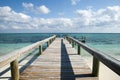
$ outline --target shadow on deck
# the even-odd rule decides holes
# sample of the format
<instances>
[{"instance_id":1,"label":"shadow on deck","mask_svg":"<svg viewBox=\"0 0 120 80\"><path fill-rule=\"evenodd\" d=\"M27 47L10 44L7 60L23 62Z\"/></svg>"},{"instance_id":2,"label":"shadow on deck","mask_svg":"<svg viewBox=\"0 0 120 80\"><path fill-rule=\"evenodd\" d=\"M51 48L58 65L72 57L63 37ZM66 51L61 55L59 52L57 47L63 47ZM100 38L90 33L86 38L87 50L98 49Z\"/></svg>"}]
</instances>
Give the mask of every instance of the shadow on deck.
<instances>
[{"instance_id":1,"label":"shadow on deck","mask_svg":"<svg viewBox=\"0 0 120 80\"><path fill-rule=\"evenodd\" d=\"M63 43L63 40L61 40L61 80L75 80L76 78L91 77L92 75L91 74L80 74L80 75L76 75L76 74L74 74L74 71L70 60L69 55L66 49L65 44ZM72 55L76 55L76 54L72 54ZM70 55L71 55L71 54Z\"/></svg>"},{"instance_id":2,"label":"shadow on deck","mask_svg":"<svg viewBox=\"0 0 120 80\"><path fill-rule=\"evenodd\" d=\"M35 53L36 51L38 49L36 49L34 50L27 55L21 59L19 60L19 64L20 63L26 59L28 57L32 55L33 55L29 60L27 63L23 64L23 65L19 70L21 74L29 65L33 63L33 60L34 62L37 58L38 56L39 58L38 53ZM0 76L5 75L3 74L8 73L8 70L9 72L11 68L9 67L7 68L1 72L0 71ZM11 80L11 77L7 76L9 77L5 76L7 77L0 77L0 79L6 79ZM34 56L33 53L34 53L36 54Z\"/></svg>"}]
</instances>

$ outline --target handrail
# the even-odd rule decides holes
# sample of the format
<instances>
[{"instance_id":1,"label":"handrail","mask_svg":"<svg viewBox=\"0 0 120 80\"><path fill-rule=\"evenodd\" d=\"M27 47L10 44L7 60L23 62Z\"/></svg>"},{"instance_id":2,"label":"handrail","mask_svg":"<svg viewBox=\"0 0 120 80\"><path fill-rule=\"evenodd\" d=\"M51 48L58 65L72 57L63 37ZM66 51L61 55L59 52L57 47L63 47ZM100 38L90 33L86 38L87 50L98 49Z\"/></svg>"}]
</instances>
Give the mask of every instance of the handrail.
<instances>
[{"instance_id":1,"label":"handrail","mask_svg":"<svg viewBox=\"0 0 120 80\"><path fill-rule=\"evenodd\" d=\"M52 37L50 37L41 41L38 41L38 42L32 44L32 45L26 46L27 47L22 48L15 51L14 51L7 54L8 55L2 56L0 57L0 68L1 68L6 65L5 65L10 63L12 68L13 67L13 68L10 69L13 70L13 73L11 73L13 77L13 80L19 80L19 77L17 78L13 74L16 74L15 72L17 71L17 70L13 70L14 68L16 68L16 64L18 64L18 62L16 62L18 58L19 58L25 54L26 54L32 50L36 48L39 47L40 49L39 49L40 51L39 52L42 53L41 51L42 51L42 44L43 44L47 42L47 45L49 46L50 43L56 38L56 35L53 35ZM17 74L20 72L17 72ZM17 65L18 68L18 65ZM14 72L14 71L16 71ZM17 76L19 76L17 75ZM19 70L18 70L19 71ZM12 72L12 71L11 71ZM14 77L15 77L15 78Z\"/></svg>"},{"instance_id":2,"label":"handrail","mask_svg":"<svg viewBox=\"0 0 120 80\"><path fill-rule=\"evenodd\" d=\"M73 43L77 43L78 45L79 46L86 50L88 52L95 58L100 61L105 65L111 69L112 70L119 75L120 75L120 61L112 57L111 56L104 53L98 50L94 49L79 41L71 37L67 37L69 36L66 37L68 41L72 41ZM95 64L93 64L93 67L97 65ZM99 73L96 73L96 77L98 74ZM98 65L98 67L99 67L99 66Z\"/></svg>"}]
</instances>

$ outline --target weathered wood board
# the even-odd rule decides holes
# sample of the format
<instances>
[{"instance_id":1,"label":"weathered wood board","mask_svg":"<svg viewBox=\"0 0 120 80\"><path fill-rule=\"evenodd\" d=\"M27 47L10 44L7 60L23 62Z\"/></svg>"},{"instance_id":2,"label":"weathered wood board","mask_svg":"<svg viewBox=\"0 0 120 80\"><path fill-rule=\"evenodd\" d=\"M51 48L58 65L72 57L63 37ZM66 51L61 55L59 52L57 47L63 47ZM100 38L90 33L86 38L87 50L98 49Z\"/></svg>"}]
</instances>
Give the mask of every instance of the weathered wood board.
<instances>
[{"instance_id":1,"label":"weathered wood board","mask_svg":"<svg viewBox=\"0 0 120 80\"><path fill-rule=\"evenodd\" d=\"M80 55L77 55L77 51L73 48L72 47L67 41L63 39L63 40L60 38L56 38L56 40L41 54L43 55L41 55L29 66L20 74L20 80L98 80L98 77L92 77L91 74L91 70L84 60L82 59Z\"/></svg>"}]
</instances>

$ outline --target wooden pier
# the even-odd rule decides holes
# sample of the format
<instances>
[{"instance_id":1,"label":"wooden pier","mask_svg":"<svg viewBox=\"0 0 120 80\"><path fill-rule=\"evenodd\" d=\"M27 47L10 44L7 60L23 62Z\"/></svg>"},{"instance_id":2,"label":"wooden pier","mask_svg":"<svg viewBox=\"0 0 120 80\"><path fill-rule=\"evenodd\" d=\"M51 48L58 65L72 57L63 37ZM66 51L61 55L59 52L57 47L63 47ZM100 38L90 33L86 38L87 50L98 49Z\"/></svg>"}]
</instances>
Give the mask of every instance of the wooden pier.
<instances>
[{"instance_id":1,"label":"wooden pier","mask_svg":"<svg viewBox=\"0 0 120 80\"><path fill-rule=\"evenodd\" d=\"M81 56L77 54L77 51L73 48L72 47L68 42L68 41L65 40L60 38L56 38L54 42L42 53L43 54L39 56L29 67L20 74L20 80L98 80L98 78L96 77L90 77L92 76L91 74L91 70L86 63L81 57Z\"/></svg>"},{"instance_id":2,"label":"wooden pier","mask_svg":"<svg viewBox=\"0 0 120 80\"><path fill-rule=\"evenodd\" d=\"M91 48L81 41L79 41L71 37L68 37L68 35L65 39L61 38L56 38L55 34L54 36L48 38L41 41L39 41L33 44L18 50L12 52L7 55L0 57L0 68L4 67L5 65L10 64L11 74L11 79L14 80L99 80L99 61L100 61L107 66L112 70L119 75L120 75L120 61L110 56L103 53L92 48ZM19 62L18 62L20 57L25 55L29 53L31 51L37 49L35 48L39 48L39 50L37 50L39 55L31 62L27 62L30 63L30 64L26 66L25 64L25 68L21 71L21 69L19 69ZM81 56L81 47L93 56L93 62L92 71L90 68ZM47 48L43 51L42 45L46 43L47 43ZM74 48L76 45L77 49Z\"/></svg>"}]
</instances>

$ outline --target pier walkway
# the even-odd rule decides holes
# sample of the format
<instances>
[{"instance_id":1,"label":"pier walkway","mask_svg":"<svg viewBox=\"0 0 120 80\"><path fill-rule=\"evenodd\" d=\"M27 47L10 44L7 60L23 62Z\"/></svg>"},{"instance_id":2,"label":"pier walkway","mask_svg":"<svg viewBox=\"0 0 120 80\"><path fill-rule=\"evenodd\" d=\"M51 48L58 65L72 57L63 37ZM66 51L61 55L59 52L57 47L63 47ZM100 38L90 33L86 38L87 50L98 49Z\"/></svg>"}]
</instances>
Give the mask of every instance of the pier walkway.
<instances>
[{"instance_id":1,"label":"pier walkway","mask_svg":"<svg viewBox=\"0 0 120 80\"><path fill-rule=\"evenodd\" d=\"M38 57L36 57L38 58L20 74L20 80L98 80L98 77L92 77L91 72L92 74L92 71L86 63L81 57L81 56L77 54L77 50L71 46L67 40L60 38L56 38L49 46L46 50L42 52L42 54Z\"/></svg>"},{"instance_id":2,"label":"pier walkway","mask_svg":"<svg viewBox=\"0 0 120 80\"><path fill-rule=\"evenodd\" d=\"M120 61L107 54L100 51L92 48L85 44L85 40L84 39L80 40L78 40L74 38L69 36L65 36L65 39L61 38L57 38L56 35L54 35L50 37L32 44L22 48L9 53L6 55L0 57L0 79L10 78L8 79L11 80L98 80L99 76L99 63L101 62L110 69L117 74L120 75ZM92 65L92 69L91 69L80 55L81 55L81 48L86 51L93 56ZM5 76L6 73L10 73L11 70L11 72L10 76ZM47 44L46 48L43 52L43 45L44 47ZM8 66L8 68L6 67L5 66ZM77 47L76 49L74 48Z\"/></svg>"}]
</instances>

